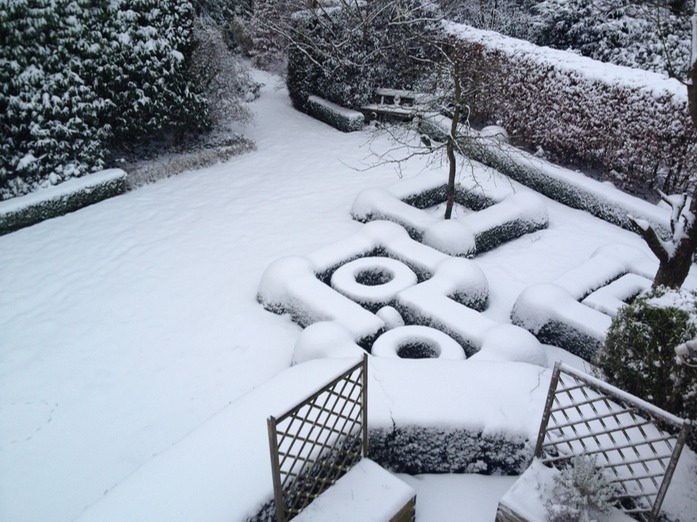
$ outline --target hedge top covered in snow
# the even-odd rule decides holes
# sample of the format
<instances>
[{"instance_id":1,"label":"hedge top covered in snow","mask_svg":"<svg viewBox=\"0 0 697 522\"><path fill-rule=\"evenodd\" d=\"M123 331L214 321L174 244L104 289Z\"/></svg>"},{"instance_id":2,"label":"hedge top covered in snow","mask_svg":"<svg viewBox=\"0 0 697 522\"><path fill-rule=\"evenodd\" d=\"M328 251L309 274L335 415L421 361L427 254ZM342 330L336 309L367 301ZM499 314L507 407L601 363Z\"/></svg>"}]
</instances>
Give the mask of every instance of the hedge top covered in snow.
<instances>
[{"instance_id":1,"label":"hedge top covered in snow","mask_svg":"<svg viewBox=\"0 0 697 522\"><path fill-rule=\"evenodd\" d=\"M468 25L451 22L444 23L447 32L470 41L484 44L489 48L503 52L507 55L524 54L540 63L552 66L558 70L575 72L589 79L613 85L621 85L639 89L651 90L655 95L665 95L676 96L686 100L687 96L685 85L675 79L669 78L657 73L601 62L573 53L536 45L525 40L508 37L497 32L478 29Z\"/></svg>"}]
</instances>

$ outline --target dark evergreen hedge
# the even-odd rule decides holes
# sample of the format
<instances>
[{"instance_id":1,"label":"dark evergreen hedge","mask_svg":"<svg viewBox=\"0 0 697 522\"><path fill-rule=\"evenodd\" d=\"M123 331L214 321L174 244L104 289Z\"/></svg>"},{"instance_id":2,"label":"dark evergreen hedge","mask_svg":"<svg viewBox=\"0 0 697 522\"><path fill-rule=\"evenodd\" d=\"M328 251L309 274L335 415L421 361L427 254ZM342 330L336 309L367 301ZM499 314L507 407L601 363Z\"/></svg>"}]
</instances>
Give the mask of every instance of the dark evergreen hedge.
<instances>
[{"instance_id":1,"label":"dark evergreen hedge","mask_svg":"<svg viewBox=\"0 0 697 522\"><path fill-rule=\"evenodd\" d=\"M46 195L43 199L40 192L21 198L16 198L4 204L0 204L0 236L51 218L60 216L98 202L124 193L127 189L126 172L114 168L113 170L95 174L101 178L95 182L90 182L90 176L84 178L76 188L70 191L60 190L48 190ZM31 200L25 205L20 205L25 198ZM12 210L2 210L10 204Z\"/></svg>"}]
</instances>

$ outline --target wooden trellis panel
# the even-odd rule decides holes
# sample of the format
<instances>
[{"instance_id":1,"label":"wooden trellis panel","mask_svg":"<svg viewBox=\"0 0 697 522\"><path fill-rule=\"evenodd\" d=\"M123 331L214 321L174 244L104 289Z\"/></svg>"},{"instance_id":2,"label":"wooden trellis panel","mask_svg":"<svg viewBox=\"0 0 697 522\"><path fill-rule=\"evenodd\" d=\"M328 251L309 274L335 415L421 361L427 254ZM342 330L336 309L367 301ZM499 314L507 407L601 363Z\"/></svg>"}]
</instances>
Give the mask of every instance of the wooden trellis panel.
<instances>
[{"instance_id":1,"label":"wooden trellis panel","mask_svg":"<svg viewBox=\"0 0 697 522\"><path fill-rule=\"evenodd\" d=\"M558 362L555 366L534 455L546 463L565 464L575 456L584 455L594 459L598 467L604 469L608 480L617 487L616 504L625 512L641 520L650 521L656 520L667 489L690 428L690 422L679 418L599 380Z\"/></svg>"},{"instance_id":2,"label":"wooden trellis panel","mask_svg":"<svg viewBox=\"0 0 697 522\"><path fill-rule=\"evenodd\" d=\"M326 489L333 484L367 453L368 438L367 425L367 357L355 365L278 418L268 417L268 427L277 518L278 522L285 522L295 516Z\"/></svg>"}]
</instances>

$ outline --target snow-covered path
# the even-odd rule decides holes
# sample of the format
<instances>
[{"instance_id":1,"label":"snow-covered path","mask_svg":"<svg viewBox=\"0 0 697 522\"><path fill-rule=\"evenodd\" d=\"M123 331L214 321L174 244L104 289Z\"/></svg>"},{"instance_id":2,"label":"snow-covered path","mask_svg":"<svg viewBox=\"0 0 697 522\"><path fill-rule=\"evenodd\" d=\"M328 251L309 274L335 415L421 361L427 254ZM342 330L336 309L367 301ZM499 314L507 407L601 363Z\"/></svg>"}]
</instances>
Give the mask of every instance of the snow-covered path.
<instances>
[{"instance_id":1,"label":"snow-covered path","mask_svg":"<svg viewBox=\"0 0 697 522\"><path fill-rule=\"evenodd\" d=\"M257 125L250 129L259 151L201 171L186 173L71 214L0 238L0 519L11 521L69 520L148 459L168 447L240 395L287 366L299 328L286 319L267 313L255 302L256 286L265 267L280 256L307 252L359 228L347 211L356 192L368 185L394 183L398 178L390 168L361 173L342 165L340 149L351 151L366 141L363 134L343 135L292 110L284 92L269 85L258 108Z\"/></svg>"},{"instance_id":2,"label":"snow-covered path","mask_svg":"<svg viewBox=\"0 0 697 522\"><path fill-rule=\"evenodd\" d=\"M305 254L355 232L361 226L348 215L354 197L362 188L394 184L399 179L390 165L363 172L349 168L367 155L365 133L342 134L293 110L283 89L275 88L272 77L256 105L258 123L247 132L257 143L258 151L200 171L187 173L0 238L0 520L11 522L69 522L150 459L168 448L231 402L289 365L292 348L300 329L287 318L267 313L254 299L260 277L267 265L284 255ZM550 227L477 258L491 285L492 305L487 314L504 321L518 292L530 283L552 279L588 257L601 244L621 242L644 247L637 236L549 201ZM411 164L405 174L414 175L419 167Z\"/></svg>"}]
</instances>

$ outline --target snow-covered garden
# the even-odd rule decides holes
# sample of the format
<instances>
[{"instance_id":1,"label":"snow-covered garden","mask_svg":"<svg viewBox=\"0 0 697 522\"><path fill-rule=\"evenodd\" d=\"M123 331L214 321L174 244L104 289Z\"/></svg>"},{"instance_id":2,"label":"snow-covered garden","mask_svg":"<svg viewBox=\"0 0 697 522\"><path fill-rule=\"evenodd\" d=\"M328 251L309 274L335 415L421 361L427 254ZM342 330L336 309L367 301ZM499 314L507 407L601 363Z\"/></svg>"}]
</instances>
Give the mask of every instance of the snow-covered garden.
<instances>
[{"instance_id":1,"label":"snow-covered garden","mask_svg":"<svg viewBox=\"0 0 697 522\"><path fill-rule=\"evenodd\" d=\"M369 140L374 151L392 147L386 136L373 141L367 132L343 134L292 109L279 78L258 73L265 84L249 134L258 150L205 169L184 173L58 218L0 237L0 518L10 521L127 520L246 520L270 500L272 490L265 420L303 397L376 342L369 370L369 419L372 446L417 492L418 520L492 520L498 501L526 465L539 424L553 362L558 359L580 369L591 369L582 358L533 337L548 323L572 323L583 339L597 340L624 295L648 284L658 264L640 236L539 195L475 163L461 171L459 190L488 201L475 211L460 204L451 224L439 220L438 200L411 207L403 202L419 194L437 194L448 169L416 157L403 165L401 179L390 164L364 171ZM675 520L693 520L697 511L696 460L686 449L663 508ZM409 361L408 355L441 356ZM693 274L684 286L697 289Z\"/></svg>"}]
</instances>

